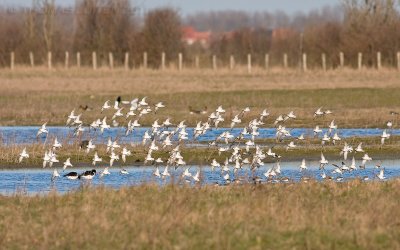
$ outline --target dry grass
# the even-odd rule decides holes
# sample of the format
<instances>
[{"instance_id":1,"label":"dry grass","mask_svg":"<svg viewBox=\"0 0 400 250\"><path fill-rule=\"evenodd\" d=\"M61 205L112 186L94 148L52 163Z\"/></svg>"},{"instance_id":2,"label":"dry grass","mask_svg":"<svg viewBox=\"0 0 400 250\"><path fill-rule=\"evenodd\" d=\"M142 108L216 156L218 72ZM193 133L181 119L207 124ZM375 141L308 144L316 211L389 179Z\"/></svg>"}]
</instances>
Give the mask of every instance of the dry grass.
<instances>
[{"instance_id":1,"label":"dry grass","mask_svg":"<svg viewBox=\"0 0 400 250\"><path fill-rule=\"evenodd\" d=\"M44 69L35 70L27 69L19 69L14 71L6 70L0 71L0 125L36 125L48 121L52 124L64 125L66 115L74 108L84 105L99 107L107 99L114 100L119 94L126 98L149 96L150 101L164 101L169 108L159 114L162 119L170 115L174 121L187 120L191 126L198 120L204 120L205 116L189 116L188 105L198 109L208 106L210 110L221 104L228 109L228 118L246 106L251 106L255 115L267 106L275 115L293 110L302 118L295 122L292 126L313 126L312 114L319 105L334 110L340 126L353 127L382 126L386 120L394 118L389 115L390 110L400 110L400 83L399 72L387 70L379 71L374 70L358 71L349 70L324 72L320 71L301 72L292 70L284 71L276 69L268 72L256 68L251 76L241 69L233 72L227 70L209 71L185 70L181 72L173 70L162 71L140 70L126 72L121 70L112 71L105 69L95 71L88 69L55 70L50 72ZM85 112L86 121L90 122L100 115L96 112ZM148 125L156 116L150 116L142 121Z\"/></svg>"},{"instance_id":2,"label":"dry grass","mask_svg":"<svg viewBox=\"0 0 400 250\"><path fill-rule=\"evenodd\" d=\"M358 181L342 183L315 183L283 184L255 186L248 185L224 187L202 187L192 188L173 186L166 187L148 186L125 188L116 191L105 188L90 189L86 188L64 195L53 194L43 197L28 197L21 195L10 197L0 197L0 245L6 249L140 249L396 249L400 248L400 210L398 209L400 197L400 181L395 180L382 183L378 182L363 183Z\"/></svg>"}]
</instances>

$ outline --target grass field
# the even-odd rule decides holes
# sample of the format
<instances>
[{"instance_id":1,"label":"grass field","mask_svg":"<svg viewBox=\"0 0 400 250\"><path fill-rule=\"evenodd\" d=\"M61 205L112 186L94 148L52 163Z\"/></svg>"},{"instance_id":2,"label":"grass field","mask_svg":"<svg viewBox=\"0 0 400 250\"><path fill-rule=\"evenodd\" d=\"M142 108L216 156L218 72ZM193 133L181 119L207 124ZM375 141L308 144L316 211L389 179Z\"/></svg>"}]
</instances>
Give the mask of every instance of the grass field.
<instances>
[{"instance_id":1,"label":"grass field","mask_svg":"<svg viewBox=\"0 0 400 250\"><path fill-rule=\"evenodd\" d=\"M207 115L189 115L188 106L201 110L207 105L209 113L222 104L227 110L227 123L222 125L228 126L232 117L244 107L249 106L252 110L245 122L254 117L266 107L271 113L270 121L280 114L294 110L299 118L289 125L293 126L312 127L317 123L321 126L327 126L331 118L321 121L313 121L312 113L320 106L333 110L339 127L383 127L387 120L397 121L397 117L390 116L389 111L400 111L400 72L385 70L382 71L370 70L363 71L341 70L324 72L320 71L307 72L274 70L269 72L257 70L251 75L239 71L220 70L216 72L209 70L198 71L188 70L181 72L171 70L165 71L135 71L127 72L120 70L111 71L104 69L95 71L87 69L79 70L55 70L50 72L46 70L19 69L14 71L6 70L0 71L0 125L38 125L47 121L52 125L63 125L66 117L73 108L78 109L79 105L88 105L96 110L85 112L83 119L88 123L100 117L98 109L107 99L114 100L119 94L125 99L148 96L151 103L162 101L168 106L156 116L161 119L171 117L173 121L178 122L185 119L189 125L194 125L196 121L205 120ZM143 119L141 123L149 125L155 118L153 114Z\"/></svg>"},{"instance_id":2,"label":"grass field","mask_svg":"<svg viewBox=\"0 0 400 250\"><path fill-rule=\"evenodd\" d=\"M64 195L53 194L43 197L30 197L19 195L8 197L0 196L0 245L5 249L160 249L396 249L400 248L400 214L399 210L400 190L400 182L396 180L381 183L377 182L363 183L356 180L344 183L315 183L283 184L254 186L250 185L221 187L199 187L193 188L170 186L163 188L148 186L125 188L115 191L105 188L86 188Z\"/></svg>"}]
</instances>

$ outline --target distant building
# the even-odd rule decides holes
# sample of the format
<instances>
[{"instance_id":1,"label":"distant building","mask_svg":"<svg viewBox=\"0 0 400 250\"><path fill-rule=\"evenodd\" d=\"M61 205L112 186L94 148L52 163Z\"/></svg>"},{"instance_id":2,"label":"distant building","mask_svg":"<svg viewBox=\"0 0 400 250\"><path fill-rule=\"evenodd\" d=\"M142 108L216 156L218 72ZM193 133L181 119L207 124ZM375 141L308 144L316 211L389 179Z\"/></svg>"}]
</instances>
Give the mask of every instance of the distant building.
<instances>
[{"instance_id":1,"label":"distant building","mask_svg":"<svg viewBox=\"0 0 400 250\"><path fill-rule=\"evenodd\" d=\"M188 26L184 27L182 29L183 34L182 39L187 45L192 45L196 43L198 43L202 45L203 47L207 47L210 43L212 33L208 31L206 32L200 32L195 30L194 27Z\"/></svg>"}]
</instances>

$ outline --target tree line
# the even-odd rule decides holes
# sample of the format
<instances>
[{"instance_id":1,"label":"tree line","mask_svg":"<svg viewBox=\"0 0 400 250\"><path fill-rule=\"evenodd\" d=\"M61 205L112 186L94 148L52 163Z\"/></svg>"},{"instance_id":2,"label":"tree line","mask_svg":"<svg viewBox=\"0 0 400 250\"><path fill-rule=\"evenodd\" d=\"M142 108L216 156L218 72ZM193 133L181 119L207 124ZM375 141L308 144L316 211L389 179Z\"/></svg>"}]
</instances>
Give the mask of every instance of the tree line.
<instances>
[{"instance_id":1,"label":"tree line","mask_svg":"<svg viewBox=\"0 0 400 250\"><path fill-rule=\"evenodd\" d=\"M247 59L247 54L252 54L253 63L264 64L265 54L269 54L271 64L281 64L283 53L287 55L289 65L294 66L298 65L302 54L307 53L309 66L321 65L321 53L326 54L328 67L336 67L339 63L339 52L344 52L346 65L357 66L357 54L362 52L364 65L372 67L376 64L376 52L381 52L383 65L395 65L397 52L400 51L400 23L399 2L392 0L343 0L341 6L313 11L307 14L287 15L282 12L271 13L265 12L250 13L239 11L203 12L182 17L177 9L166 7L151 10L139 16L135 4L128 0L77 0L75 8L58 7L53 0L33 0L32 8L0 8L0 65L4 66L9 64L10 51L14 51L15 59L18 63L29 63L29 53L33 51L37 65L45 62L47 52L51 51L55 62L63 62L66 50L72 53L80 51L83 65L91 64L91 53L96 50L100 65L107 64L109 52L113 52L116 64L123 63L125 53L129 52L131 66L137 66L142 62L143 52L147 52L149 67L159 67L161 62L161 53L165 52L166 62L176 62L178 53L183 53L185 62L193 64L194 56L199 56L204 61L211 63L210 57L215 54L220 62L227 63L232 54L238 63L244 63ZM212 31L212 36L208 46L197 44L189 46L182 41L182 26L192 26L201 31Z\"/></svg>"}]
</instances>

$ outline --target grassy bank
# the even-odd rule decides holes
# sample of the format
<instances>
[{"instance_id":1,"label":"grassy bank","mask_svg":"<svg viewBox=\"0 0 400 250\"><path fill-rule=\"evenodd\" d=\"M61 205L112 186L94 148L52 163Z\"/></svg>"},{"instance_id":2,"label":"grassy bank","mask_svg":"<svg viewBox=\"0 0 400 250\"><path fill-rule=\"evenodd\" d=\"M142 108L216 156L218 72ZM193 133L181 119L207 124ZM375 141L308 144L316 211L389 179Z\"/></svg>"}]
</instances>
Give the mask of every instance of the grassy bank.
<instances>
[{"instance_id":1,"label":"grassy bank","mask_svg":"<svg viewBox=\"0 0 400 250\"><path fill-rule=\"evenodd\" d=\"M394 180L383 183L379 182L362 183L358 181L342 183L316 183L282 184L255 186L203 187L191 188L172 186L161 188L154 186L123 188L117 191L104 188L91 189L85 188L62 196L55 194L43 197L28 197L24 196L0 197L0 245L6 249L36 248L47 249L116 249L302 249L400 249L400 213L398 208L400 197L400 181Z\"/></svg>"},{"instance_id":2,"label":"grassy bank","mask_svg":"<svg viewBox=\"0 0 400 250\"><path fill-rule=\"evenodd\" d=\"M167 105L166 109L159 112L157 118L171 117L175 123L185 119L189 125L193 125L198 121L206 119L207 115L190 115L188 107L200 110L207 106L210 114L218 105L222 105L227 109L226 122L221 125L229 126L230 119L244 107L250 106L252 111L243 122L247 122L259 114L266 107L271 113L270 124L278 115L294 110L298 117L290 126L312 127L316 125L327 126L331 118L313 121L312 113L320 106L333 110L337 121L340 127L382 127L387 120L397 120L397 116L390 115L389 111L400 111L400 83L398 71L353 71L349 70L324 72L312 71L305 73L294 71L256 71L252 76L239 72L222 71L214 72L209 70L199 71L188 70L181 72L170 70L164 72L156 71L114 71L104 70L94 71L86 69L82 70L51 70L28 70L0 71L0 125L37 125L47 122L53 125L64 125L66 116L74 108L84 113L83 119L87 124L100 117L99 108L107 99L113 100L120 94L124 100L148 95L150 103L162 101ZM156 115L149 115L142 120L142 124L149 124L156 119ZM96 109L92 111L79 110L80 105Z\"/></svg>"},{"instance_id":3,"label":"grassy bank","mask_svg":"<svg viewBox=\"0 0 400 250\"><path fill-rule=\"evenodd\" d=\"M264 150L264 154L270 146L274 146L273 151L282 157L282 161L300 161L305 158L308 161L318 161L322 152L331 161L337 161L344 158L340 155L344 142L340 142L335 145L330 144L323 147L319 140L313 139L306 142L296 142L298 148L288 151L285 149L290 140L278 143L271 139L256 141ZM44 153L47 148L42 144L33 144L29 145L12 145L10 146L0 145L0 168L42 168L42 165ZM374 160L391 159L397 159L400 151L400 136L393 136L381 147L379 137L356 138L350 138L345 141L356 147L359 142L363 142L363 148ZM228 156L229 158L232 152L222 152L220 155L215 147L207 147L206 144L201 147L189 147L181 146L182 155L188 165L209 165L214 158L222 164ZM53 165L58 168L62 167L63 163L67 158L71 158L71 162L76 167L86 167L90 166L94 153L86 154L85 150L81 150L78 144L64 144L63 148L56 153L60 162ZM114 163L114 166L144 166L144 160L148 152L148 148L141 145L136 146L126 145L122 145L132 151L132 156L127 157L127 162L123 164L121 160ZM110 158L105 145L98 145L96 149L99 155L104 161L97 166L104 166L108 164ZM155 159L160 157L165 163L169 156L170 148L156 150L152 155ZM18 163L19 154L25 146L30 156L28 159L24 159L23 163ZM254 152L253 148L247 154L243 147L244 157L252 159ZM264 161L267 163L276 161L269 157ZM364 155L359 153L355 156L358 161ZM354 154L349 154L350 160ZM147 165L151 166L149 162Z\"/></svg>"}]
</instances>

